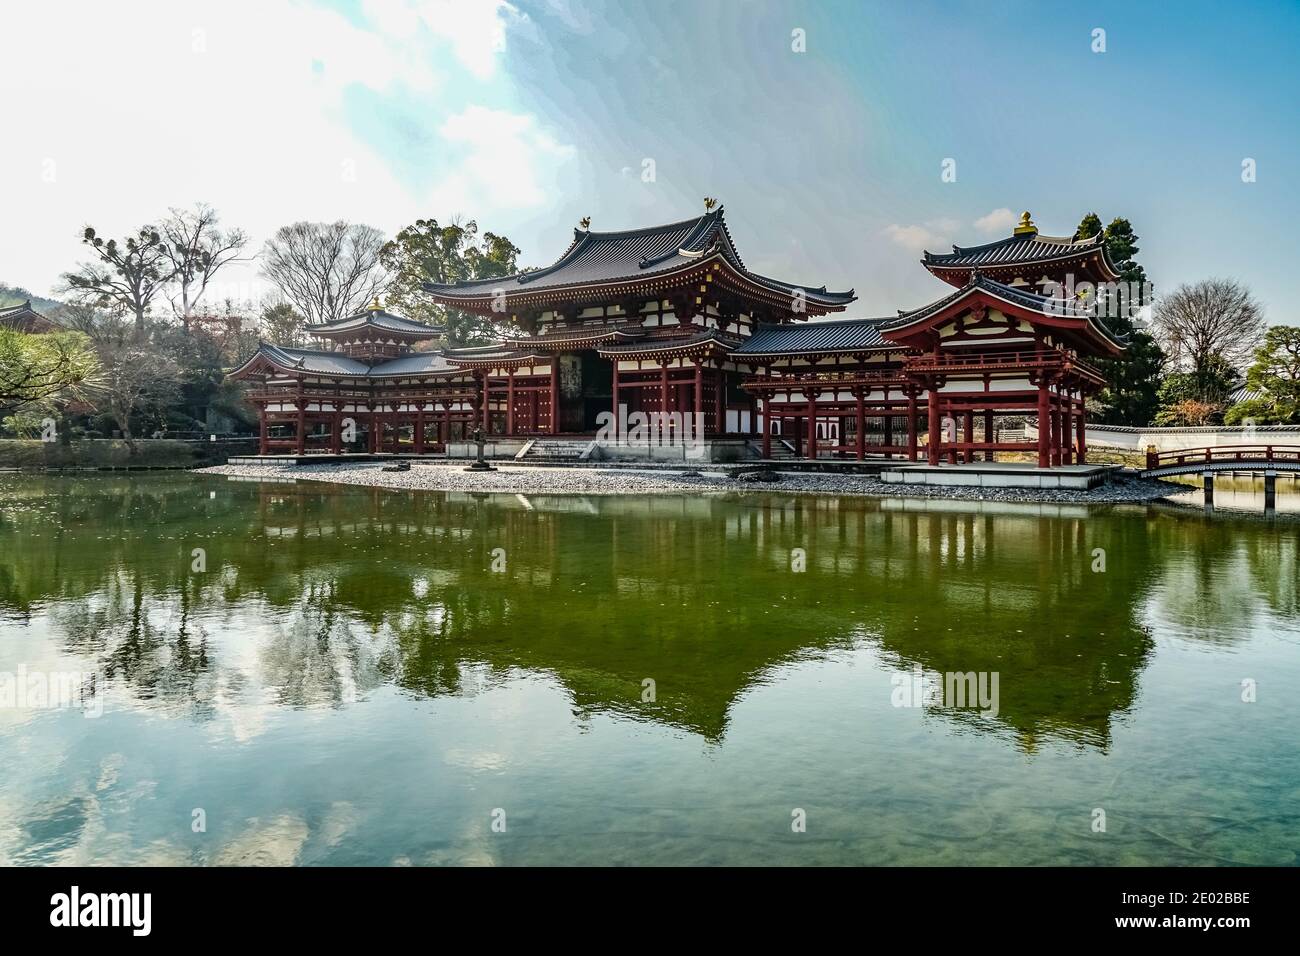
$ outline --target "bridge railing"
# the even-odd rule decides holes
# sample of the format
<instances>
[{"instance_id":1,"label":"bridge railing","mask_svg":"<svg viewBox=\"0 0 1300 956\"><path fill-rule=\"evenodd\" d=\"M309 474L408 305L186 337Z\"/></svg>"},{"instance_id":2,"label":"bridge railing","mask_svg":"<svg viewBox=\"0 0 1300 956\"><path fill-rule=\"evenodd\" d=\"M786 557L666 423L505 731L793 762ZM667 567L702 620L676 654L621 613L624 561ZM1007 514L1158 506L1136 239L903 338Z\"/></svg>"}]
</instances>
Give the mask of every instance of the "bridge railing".
<instances>
[{"instance_id":1,"label":"bridge railing","mask_svg":"<svg viewBox=\"0 0 1300 956\"><path fill-rule=\"evenodd\" d=\"M1300 445L1228 445L1196 449L1180 449L1163 452L1147 451L1147 470L1174 466L1204 463L1223 463L1227 462L1260 463L1268 461L1300 461Z\"/></svg>"}]
</instances>

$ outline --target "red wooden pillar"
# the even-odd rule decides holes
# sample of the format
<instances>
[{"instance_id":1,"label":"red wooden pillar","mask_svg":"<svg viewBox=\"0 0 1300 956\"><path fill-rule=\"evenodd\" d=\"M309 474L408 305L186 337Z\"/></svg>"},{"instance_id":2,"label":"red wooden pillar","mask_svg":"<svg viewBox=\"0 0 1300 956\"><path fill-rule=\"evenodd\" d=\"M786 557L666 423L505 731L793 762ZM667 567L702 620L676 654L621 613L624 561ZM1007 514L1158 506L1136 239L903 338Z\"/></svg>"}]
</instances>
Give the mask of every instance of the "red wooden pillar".
<instances>
[{"instance_id":1,"label":"red wooden pillar","mask_svg":"<svg viewBox=\"0 0 1300 956\"><path fill-rule=\"evenodd\" d=\"M668 382L669 378L667 361L661 362L660 389L660 394L659 411L666 416L669 410L669 387Z\"/></svg>"},{"instance_id":2,"label":"red wooden pillar","mask_svg":"<svg viewBox=\"0 0 1300 956\"><path fill-rule=\"evenodd\" d=\"M986 409L984 413L984 441L987 443L993 443L995 434L994 421L994 417L992 409ZM990 462L995 460L995 452L990 448L985 451L985 460Z\"/></svg>"},{"instance_id":3,"label":"red wooden pillar","mask_svg":"<svg viewBox=\"0 0 1300 956\"><path fill-rule=\"evenodd\" d=\"M506 434L512 437L515 433L514 422L514 412L515 392L514 387L515 369L510 369L507 375L507 398L506 421Z\"/></svg>"},{"instance_id":4,"label":"red wooden pillar","mask_svg":"<svg viewBox=\"0 0 1300 956\"><path fill-rule=\"evenodd\" d=\"M1037 401L1038 427L1038 467L1043 468L1051 467L1051 424L1050 399L1046 378L1039 381Z\"/></svg>"},{"instance_id":5,"label":"red wooden pillar","mask_svg":"<svg viewBox=\"0 0 1300 956\"><path fill-rule=\"evenodd\" d=\"M917 404L915 390L909 390L907 397L907 428L908 460L914 462L918 460L917 421Z\"/></svg>"},{"instance_id":6,"label":"red wooden pillar","mask_svg":"<svg viewBox=\"0 0 1300 956\"><path fill-rule=\"evenodd\" d=\"M771 459L771 422L769 409L770 405L770 396L765 396L763 400L762 458L767 459Z\"/></svg>"},{"instance_id":7,"label":"red wooden pillar","mask_svg":"<svg viewBox=\"0 0 1300 956\"><path fill-rule=\"evenodd\" d=\"M620 402L619 360L616 356L612 361L612 410L614 417L615 436L622 435L622 417L619 406Z\"/></svg>"},{"instance_id":8,"label":"red wooden pillar","mask_svg":"<svg viewBox=\"0 0 1300 956\"><path fill-rule=\"evenodd\" d=\"M418 455L423 455L425 448L424 419L424 406L422 402L417 407L415 423L414 444L414 453Z\"/></svg>"},{"instance_id":9,"label":"red wooden pillar","mask_svg":"<svg viewBox=\"0 0 1300 956\"><path fill-rule=\"evenodd\" d=\"M1049 415L1051 427L1051 464L1058 467L1061 463L1061 420L1062 414L1060 408L1059 398L1054 396L1052 402L1052 409Z\"/></svg>"},{"instance_id":10,"label":"red wooden pillar","mask_svg":"<svg viewBox=\"0 0 1300 956\"><path fill-rule=\"evenodd\" d=\"M893 446L894 415L886 414L883 418L883 442L887 449ZM886 458L892 458L892 452L886 451L885 454ZM888 392L886 389L885 394L887 400Z\"/></svg>"},{"instance_id":11,"label":"red wooden pillar","mask_svg":"<svg viewBox=\"0 0 1300 956\"><path fill-rule=\"evenodd\" d=\"M692 435L696 438L702 437L702 424L704 412L703 403L703 371L702 362L697 360L695 364L694 379L694 415L689 422L684 422L684 429L683 436ZM701 434L696 435L693 430L697 422L701 422Z\"/></svg>"},{"instance_id":12,"label":"red wooden pillar","mask_svg":"<svg viewBox=\"0 0 1300 956\"><path fill-rule=\"evenodd\" d=\"M549 399L550 403L550 433L558 436L560 427L559 418L559 398L558 375L559 353L552 357L551 365Z\"/></svg>"},{"instance_id":13,"label":"red wooden pillar","mask_svg":"<svg viewBox=\"0 0 1300 956\"><path fill-rule=\"evenodd\" d=\"M303 455L305 451L305 403L301 381L298 382L295 404L297 409L296 422L296 450L298 455Z\"/></svg>"},{"instance_id":14,"label":"red wooden pillar","mask_svg":"<svg viewBox=\"0 0 1300 956\"><path fill-rule=\"evenodd\" d=\"M808 424L807 457L811 460L817 459L817 435L816 431L817 419L816 399L817 395L816 391L808 390Z\"/></svg>"},{"instance_id":15,"label":"red wooden pillar","mask_svg":"<svg viewBox=\"0 0 1300 956\"><path fill-rule=\"evenodd\" d=\"M930 387L927 398L928 424L928 464L934 466L939 465L941 438L941 426L939 392L937 387Z\"/></svg>"},{"instance_id":16,"label":"red wooden pillar","mask_svg":"<svg viewBox=\"0 0 1300 956\"><path fill-rule=\"evenodd\" d=\"M268 421L267 402L264 401L259 404L259 455L267 455L269 448L269 428Z\"/></svg>"},{"instance_id":17,"label":"red wooden pillar","mask_svg":"<svg viewBox=\"0 0 1300 956\"><path fill-rule=\"evenodd\" d=\"M964 415L964 443L970 446L974 441L974 415L972 410L967 410ZM975 459L973 449L967 448L962 456L965 463L972 463Z\"/></svg>"},{"instance_id":18,"label":"red wooden pillar","mask_svg":"<svg viewBox=\"0 0 1300 956\"><path fill-rule=\"evenodd\" d=\"M332 415L331 426L331 449L334 455L342 454L341 415L340 406L336 404Z\"/></svg>"},{"instance_id":19,"label":"red wooden pillar","mask_svg":"<svg viewBox=\"0 0 1300 956\"><path fill-rule=\"evenodd\" d=\"M1074 400L1068 390L1063 400L1061 416L1061 452L1062 464L1073 464L1073 452L1072 441L1074 410Z\"/></svg>"},{"instance_id":20,"label":"red wooden pillar","mask_svg":"<svg viewBox=\"0 0 1300 956\"><path fill-rule=\"evenodd\" d=\"M863 393L861 389L855 389L855 428L856 458L862 461L865 457L865 427Z\"/></svg>"},{"instance_id":21,"label":"red wooden pillar","mask_svg":"<svg viewBox=\"0 0 1300 956\"><path fill-rule=\"evenodd\" d=\"M1086 464L1086 408L1084 395L1081 393L1079 402L1077 431L1077 462L1080 464Z\"/></svg>"},{"instance_id":22,"label":"red wooden pillar","mask_svg":"<svg viewBox=\"0 0 1300 956\"><path fill-rule=\"evenodd\" d=\"M802 426L802 419L796 416L792 418L782 418L784 433L784 422L788 421L792 422L792 433L794 452L795 457L803 457L803 440L804 430Z\"/></svg>"},{"instance_id":23,"label":"red wooden pillar","mask_svg":"<svg viewBox=\"0 0 1300 956\"><path fill-rule=\"evenodd\" d=\"M726 371L719 367L715 373L716 395L716 434L721 435L727 433L727 402ZM738 420L738 431L740 430Z\"/></svg>"}]
</instances>

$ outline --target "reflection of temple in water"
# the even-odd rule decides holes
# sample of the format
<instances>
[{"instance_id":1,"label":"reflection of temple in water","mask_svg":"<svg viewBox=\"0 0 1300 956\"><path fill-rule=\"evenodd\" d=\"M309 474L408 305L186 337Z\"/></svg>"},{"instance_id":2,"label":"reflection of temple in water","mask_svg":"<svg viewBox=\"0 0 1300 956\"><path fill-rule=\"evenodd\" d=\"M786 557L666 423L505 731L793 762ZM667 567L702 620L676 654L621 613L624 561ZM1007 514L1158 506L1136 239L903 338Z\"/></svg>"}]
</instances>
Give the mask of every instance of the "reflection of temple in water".
<instances>
[{"instance_id":1,"label":"reflection of temple in water","mask_svg":"<svg viewBox=\"0 0 1300 956\"><path fill-rule=\"evenodd\" d=\"M1100 520L1079 508L860 500L782 495L603 497L404 493L320 485L199 485L187 480L150 485L121 482L116 493L58 497L59 507L80 509L91 521L58 520L54 537L8 512L1 530L23 542L24 562L0 558L0 610L27 615L62 593L94 596L60 610L59 628L70 650L97 659L152 704L207 714L213 695L237 693L246 682L273 689L273 703L288 706L341 706L384 685L425 696L468 694L516 676L538 676L564 685L578 713L609 713L656 721L719 740L738 699L785 667L865 645L890 669L1000 674L999 714L986 720L967 710L939 712L975 731L1011 732L1026 749L1045 736L1107 747L1114 719L1132 707L1151 642L1142 629L1145 602L1171 553L1185 554L1189 537L1209 561L1236 548L1231 535L1194 520ZM240 607L266 620L262 634L221 636ZM191 574L188 553L206 547L208 573ZM1294 568L1294 545L1279 538L1270 540ZM806 571L791 570L795 549L804 550ZM655 700L642 700L646 678L655 681ZM1097 548L1105 553L1105 572L1094 571Z\"/></svg>"}]
</instances>

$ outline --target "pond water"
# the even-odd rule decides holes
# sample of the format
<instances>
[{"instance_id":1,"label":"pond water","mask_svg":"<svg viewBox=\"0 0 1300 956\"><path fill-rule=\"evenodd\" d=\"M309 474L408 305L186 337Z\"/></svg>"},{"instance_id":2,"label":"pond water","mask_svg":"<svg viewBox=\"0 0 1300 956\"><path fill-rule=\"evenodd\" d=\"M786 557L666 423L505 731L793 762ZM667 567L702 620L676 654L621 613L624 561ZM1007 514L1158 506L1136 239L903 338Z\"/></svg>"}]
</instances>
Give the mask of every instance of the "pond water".
<instances>
[{"instance_id":1,"label":"pond water","mask_svg":"<svg viewBox=\"0 0 1300 956\"><path fill-rule=\"evenodd\" d=\"M483 496L159 474L127 477L0 476L0 860L3 864L1296 864L1300 833L1300 522L1165 504L1092 508L758 494L635 497Z\"/></svg>"}]
</instances>

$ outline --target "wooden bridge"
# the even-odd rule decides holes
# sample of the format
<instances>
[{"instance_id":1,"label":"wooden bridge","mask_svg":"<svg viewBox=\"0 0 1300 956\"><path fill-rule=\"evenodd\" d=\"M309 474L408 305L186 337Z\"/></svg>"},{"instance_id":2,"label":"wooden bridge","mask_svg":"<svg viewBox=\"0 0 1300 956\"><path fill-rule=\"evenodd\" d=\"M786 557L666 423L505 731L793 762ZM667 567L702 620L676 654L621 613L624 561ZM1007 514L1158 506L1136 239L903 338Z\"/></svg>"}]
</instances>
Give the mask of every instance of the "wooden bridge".
<instances>
[{"instance_id":1,"label":"wooden bridge","mask_svg":"<svg viewBox=\"0 0 1300 956\"><path fill-rule=\"evenodd\" d=\"M1183 449L1159 453L1152 451L1147 452L1147 468L1142 472L1142 476L1155 478L1191 474L1203 475L1204 501L1208 511L1214 507L1214 476L1219 473L1262 473L1264 477L1264 505L1266 513L1272 513L1276 506L1276 484L1278 471L1300 474L1300 445L1233 445L1194 449Z\"/></svg>"},{"instance_id":2,"label":"wooden bridge","mask_svg":"<svg viewBox=\"0 0 1300 956\"><path fill-rule=\"evenodd\" d=\"M1218 472L1300 472L1300 445L1231 445L1193 449L1185 449L1163 452L1148 451L1146 465L1143 476L1155 478L1187 474L1202 474Z\"/></svg>"}]
</instances>

